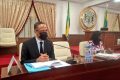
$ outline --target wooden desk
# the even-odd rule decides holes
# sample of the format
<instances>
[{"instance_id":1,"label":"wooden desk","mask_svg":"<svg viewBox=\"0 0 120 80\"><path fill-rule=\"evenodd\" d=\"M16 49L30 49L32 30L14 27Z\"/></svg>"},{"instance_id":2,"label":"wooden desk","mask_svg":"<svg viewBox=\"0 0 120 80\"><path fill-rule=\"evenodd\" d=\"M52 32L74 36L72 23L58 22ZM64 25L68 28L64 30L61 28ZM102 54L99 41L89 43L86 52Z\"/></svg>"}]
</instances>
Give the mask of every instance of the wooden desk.
<instances>
[{"instance_id":1,"label":"wooden desk","mask_svg":"<svg viewBox=\"0 0 120 80\"><path fill-rule=\"evenodd\" d=\"M85 64L74 65L66 67L54 69L49 70L40 72L31 73L27 73L27 72L23 66L21 66L22 70L22 73L18 75L12 76L15 74L11 75L8 75L6 74L7 70L7 68L2 68L2 71L1 76L2 80L120 80L120 60L111 60L107 61L102 61L93 63ZM13 74L15 70L16 72L16 66L12 67L14 68L13 72Z\"/></svg>"}]
</instances>

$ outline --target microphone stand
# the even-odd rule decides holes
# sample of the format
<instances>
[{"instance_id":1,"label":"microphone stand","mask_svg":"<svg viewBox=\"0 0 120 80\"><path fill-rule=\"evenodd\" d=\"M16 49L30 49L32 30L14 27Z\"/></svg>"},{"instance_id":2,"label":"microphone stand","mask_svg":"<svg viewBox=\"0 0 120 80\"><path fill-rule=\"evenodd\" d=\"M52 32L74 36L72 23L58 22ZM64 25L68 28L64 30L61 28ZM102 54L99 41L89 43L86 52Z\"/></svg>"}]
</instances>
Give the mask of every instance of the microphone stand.
<instances>
[{"instance_id":1,"label":"microphone stand","mask_svg":"<svg viewBox=\"0 0 120 80\"><path fill-rule=\"evenodd\" d=\"M67 63L72 64L76 64L78 62L74 60L74 56L72 57L68 57L66 61ZM71 49L71 48L64 46L63 45L53 44L54 45L58 46L72 50Z\"/></svg>"},{"instance_id":2,"label":"microphone stand","mask_svg":"<svg viewBox=\"0 0 120 80\"><path fill-rule=\"evenodd\" d=\"M70 49L69 47L64 46L56 44L52 44L55 45L65 48Z\"/></svg>"}]
</instances>

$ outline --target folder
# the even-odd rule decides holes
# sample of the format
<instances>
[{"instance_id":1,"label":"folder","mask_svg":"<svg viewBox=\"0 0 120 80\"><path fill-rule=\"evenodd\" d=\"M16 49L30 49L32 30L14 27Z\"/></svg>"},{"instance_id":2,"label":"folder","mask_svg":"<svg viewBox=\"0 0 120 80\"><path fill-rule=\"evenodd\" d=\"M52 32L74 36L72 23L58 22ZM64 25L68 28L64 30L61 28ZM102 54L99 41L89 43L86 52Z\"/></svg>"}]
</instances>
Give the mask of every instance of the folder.
<instances>
[{"instance_id":1,"label":"folder","mask_svg":"<svg viewBox=\"0 0 120 80\"><path fill-rule=\"evenodd\" d=\"M50 67L46 66L45 66L38 68L33 68L31 65L31 63L25 63L24 65L27 70L29 73L41 71L45 71L51 69Z\"/></svg>"}]
</instances>

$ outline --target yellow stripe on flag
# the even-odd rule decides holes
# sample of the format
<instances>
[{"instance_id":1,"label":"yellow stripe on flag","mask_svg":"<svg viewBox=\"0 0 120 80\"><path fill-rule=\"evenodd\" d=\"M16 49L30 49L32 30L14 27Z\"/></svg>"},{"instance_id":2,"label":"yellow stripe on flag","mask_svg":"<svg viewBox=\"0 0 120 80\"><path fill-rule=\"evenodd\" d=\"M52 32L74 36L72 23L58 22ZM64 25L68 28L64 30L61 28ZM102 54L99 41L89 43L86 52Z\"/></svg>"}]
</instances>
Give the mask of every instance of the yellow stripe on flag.
<instances>
[{"instance_id":1,"label":"yellow stripe on flag","mask_svg":"<svg viewBox=\"0 0 120 80\"><path fill-rule=\"evenodd\" d=\"M66 30L66 34L68 37L69 31L69 23L67 23Z\"/></svg>"},{"instance_id":2,"label":"yellow stripe on flag","mask_svg":"<svg viewBox=\"0 0 120 80\"><path fill-rule=\"evenodd\" d=\"M104 28L107 28L108 26L107 14L107 8L105 11L104 22Z\"/></svg>"},{"instance_id":3,"label":"yellow stripe on flag","mask_svg":"<svg viewBox=\"0 0 120 80\"><path fill-rule=\"evenodd\" d=\"M70 19L69 6L69 1L68 4L68 8L67 15L66 24L66 28L65 35L68 40L69 35L70 23Z\"/></svg>"}]
</instances>

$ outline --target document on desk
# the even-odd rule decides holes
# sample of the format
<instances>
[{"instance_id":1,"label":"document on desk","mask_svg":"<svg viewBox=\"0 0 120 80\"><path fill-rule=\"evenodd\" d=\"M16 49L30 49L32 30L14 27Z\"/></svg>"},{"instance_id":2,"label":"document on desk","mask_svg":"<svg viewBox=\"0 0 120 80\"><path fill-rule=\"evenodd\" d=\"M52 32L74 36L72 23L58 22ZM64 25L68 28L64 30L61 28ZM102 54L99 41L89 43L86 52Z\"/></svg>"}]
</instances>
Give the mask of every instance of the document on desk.
<instances>
[{"instance_id":1,"label":"document on desk","mask_svg":"<svg viewBox=\"0 0 120 80\"><path fill-rule=\"evenodd\" d=\"M59 68L60 67L70 66L71 65L63 61L59 60L53 60L51 61L43 62L31 63L31 66L34 68L38 68L46 66L51 67Z\"/></svg>"},{"instance_id":2,"label":"document on desk","mask_svg":"<svg viewBox=\"0 0 120 80\"><path fill-rule=\"evenodd\" d=\"M110 59L117 60L115 59L120 59L120 53L114 53L110 54L104 53L98 53L94 56L98 57L110 60Z\"/></svg>"},{"instance_id":3,"label":"document on desk","mask_svg":"<svg viewBox=\"0 0 120 80\"><path fill-rule=\"evenodd\" d=\"M34 72L43 71L51 69L52 67L57 68L62 67L69 66L71 65L63 61L59 60L51 60L53 61L41 62L29 63L25 63L24 65L27 70L29 73Z\"/></svg>"}]
</instances>

